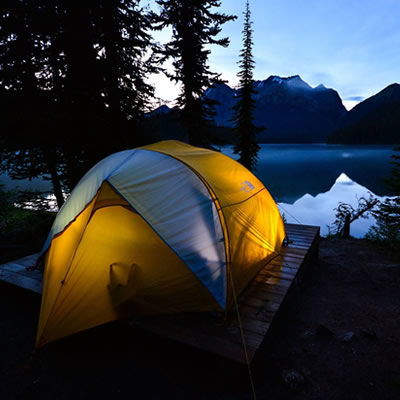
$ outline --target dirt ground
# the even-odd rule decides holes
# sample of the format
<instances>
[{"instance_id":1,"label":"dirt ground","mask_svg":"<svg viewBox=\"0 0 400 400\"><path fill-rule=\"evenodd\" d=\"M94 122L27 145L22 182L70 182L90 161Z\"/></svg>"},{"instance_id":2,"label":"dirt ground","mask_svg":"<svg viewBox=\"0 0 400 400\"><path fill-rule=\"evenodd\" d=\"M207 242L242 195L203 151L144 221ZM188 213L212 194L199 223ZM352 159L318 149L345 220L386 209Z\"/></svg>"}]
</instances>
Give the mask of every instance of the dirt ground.
<instances>
[{"instance_id":1,"label":"dirt ground","mask_svg":"<svg viewBox=\"0 0 400 400\"><path fill-rule=\"evenodd\" d=\"M321 241L319 260L292 295L279 316L271 333L265 340L253 361L252 370L258 399L317 399L332 400L400 399L400 259L385 249L374 246L363 240L330 240ZM27 363L33 347L40 304L39 296L0 282L0 333L1 337L0 386L0 399L86 399L90 398L153 399L252 399L247 370L231 362L186 346L136 330L121 322L111 323L65 339L46 347L35 357L31 366Z\"/></svg>"}]
</instances>

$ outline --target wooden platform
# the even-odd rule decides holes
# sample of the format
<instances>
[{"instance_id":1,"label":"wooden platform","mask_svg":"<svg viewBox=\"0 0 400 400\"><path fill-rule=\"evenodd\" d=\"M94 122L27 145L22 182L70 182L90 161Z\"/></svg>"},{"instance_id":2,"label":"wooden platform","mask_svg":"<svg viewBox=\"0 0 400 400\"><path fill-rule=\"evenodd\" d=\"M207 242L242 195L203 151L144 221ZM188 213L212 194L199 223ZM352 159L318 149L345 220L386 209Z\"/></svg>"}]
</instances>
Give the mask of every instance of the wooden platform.
<instances>
[{"instance_id":1,"label":"wooden platform","mask_svg":"<svg viewBox=\"0 0 400 400\"><path fill-rule=\"evenodd\" d=\"M288 246L282 249L281 254L261 270L249 287L240 296L238 301L249 357L251 361L262 342L287 295L309 265L316 261L318 254L319 234L320 228L315 226L286 224L286 230L290 241ZM137 327L196 347L242 363L246 363L242 339L236 312L232 311L225 322L221 321L219 315L211 313L195 313L146 318L133 318L128 323L132 326ZM0 265L0 280L28 289L40 294L42 290L42 274L39 270L32 271L26 270L35 264L38 254L34 254L6 264Z\"/></svg>"},{"instance_id":2,"label":"wooden platform","mask_svg":"<svg viewBox=\"0 0 400 400\"><path fill-rule=\"evenodd\" d=\"M316 226L286 224L286 231L290 242L288 246L282 249L281 255L265 266L246 290L239 296L238 301L245 337L249 359L251 361L266 335L283 302L287 296L291 287L296 284L308 267L318 259L319 236L320 228ZM223 324L218 315L203 313L179 314L168 316L131 319L130 325L179 341L241 363L246 363L242 338L236 313L234 309L229 315L227 321Z\"/></svg>"},{"instance_id":3,"label":"wooden platform","mask_svg":"<svg viewBox=\"0 0 400 400\"><path fill-rule=\"evenodd\" d=\"M43 275L40 270L30 270L30 268L34 266L39 255L39 253L37 253L0 265L0 280L32 291L41 294L42 292L42 285Z\"/></svg>"}]
</instances>

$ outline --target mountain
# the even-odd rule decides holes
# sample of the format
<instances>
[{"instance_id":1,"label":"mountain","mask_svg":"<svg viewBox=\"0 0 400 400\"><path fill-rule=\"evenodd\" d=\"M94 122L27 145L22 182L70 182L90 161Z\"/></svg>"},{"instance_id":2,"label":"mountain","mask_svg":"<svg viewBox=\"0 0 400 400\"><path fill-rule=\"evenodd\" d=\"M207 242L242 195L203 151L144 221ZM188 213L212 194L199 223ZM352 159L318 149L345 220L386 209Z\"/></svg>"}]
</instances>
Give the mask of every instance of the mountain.
<instances>
[{"instance_id":1,"label":"mountain","mask_svg":"<svg viewBox=\"0 0 400 400\"><path fill-rule=\"evenodd\" d=\"M150 117L158 115L163 115L169 113L171 110L171 108L166 105L162 105L158 107L150 112L146 114L146 117Z\"/></svg>"},{"instance_id":2,"label":"mountain","mask_svg":"<svg viewBox=\"0 0 400 400\"><path fill-rule=\"evenodd\" d=\"M396 83L390 85L375 95L365 100L349 111L342 121L341 125L328 139L329 143L359 144L400 144L400 85Z\"/></svg>"},{"instance_id":3,"label":"mountain","mask_svg":"<svg viewBox=\"0 0 400 400\"><path fill-rule=\"evenodd\" d=\"M313 88L305 82L296 74L295 76L284 78L277 76L270 76L267 80L253 82L257 91L256 97L255 124L267 128L258 135L258 141L262 143L320 143L324 142L350 144L400 144L400 85L396 83L388 86L380 92L360 103L348 113L344 107L338 94L335 90L327 88L321 84ZM217 101L215 121L216 125L215 136L219 141L230 143L234 140L232 116L232 108L238 100L238 91L223 83L209 88L205 93L205 97ZM148 123L152 138L160 139L167 138L183 138L183 130L178 118L179 110L162 106L148 114Z\"/></svg>"},{"instance_id":4,"label":"mountain","mask_svg":"<svg viewBox=\"0 0 400 400\"><path fill-rule=\"evenodd\" d=\"M144 119L141 122L141 130L144 132L142 140L144 144L165 140L175 140L186 141L187 137L181 121L181 109L175 107L170 109L167 105L163 105L146 114ZM234 138L232 129L221 126L211 126L209 130L208 134L211 139L211 143L215 145L221 145L234 142Z\"/></svg>"},{"instance_id":5,"label":"mountain","mask_svg":"<svg viewBox=\"0 0 400 400\"><path fill-rule=\"evenodd\" d=\"M339 121L347 113L337 92L322 85L313 88L305 82L296 74L295 76L284 78L277 76L271 76L263 81L255 81L254 83L257 94L255 95L257 107L255 111L255 124L267 128L258 135L259 142L293 142L298 143L325 142L327 138L339 125ZM216 125L228 127L233 127L232 116L232 107L236 104L239 92L225 84L219 84L207 90L205 96L221 103L216 108Z\"/></svg>"},{"instance_id":6,"label":"mountain","mask_svg":"<svg viewBox=\"0 0 400 400\"><path fill-rule=\"evenodd\" d=\"M237 98L237 90L233 89L225 83L221 83L213 86L205 91L205 97L218 103L215 107L216 114L214 118L215 123L217 126L232 127L233 125L231 120L232 116L232 107L236 104Z\"/></svg>"}]
</instances>

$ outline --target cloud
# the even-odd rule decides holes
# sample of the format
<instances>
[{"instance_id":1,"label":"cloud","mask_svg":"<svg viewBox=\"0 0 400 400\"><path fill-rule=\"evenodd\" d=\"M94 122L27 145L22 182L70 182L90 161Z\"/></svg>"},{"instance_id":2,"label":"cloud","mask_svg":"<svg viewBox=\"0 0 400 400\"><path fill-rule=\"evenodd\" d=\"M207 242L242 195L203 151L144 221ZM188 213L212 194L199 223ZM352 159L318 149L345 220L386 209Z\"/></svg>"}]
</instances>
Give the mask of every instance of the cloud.
<instances>
[{"instance_id":1,"label":"cloud","mask_svg":"<svg viewBox=\"0 0 400 400\"><path fill-rule=\"evenodd\" d=\"M362 96L349 96L345 98L344 99L344 100L349 101L353 101L360 102L364 100L366 98Z\"/></svg>"},{"instance_id":2,"label":"cloud","mask_svg":"<svg viewBox=\"0 0 400 400\"><path fill-rule=\"evenodd\" d=\"M332 81L332 78L330 74L325 72L315 72L311 74L310 77L313 82L318 82L318 84L326 84L331 81Z\"/></svg>"}]
</instances>

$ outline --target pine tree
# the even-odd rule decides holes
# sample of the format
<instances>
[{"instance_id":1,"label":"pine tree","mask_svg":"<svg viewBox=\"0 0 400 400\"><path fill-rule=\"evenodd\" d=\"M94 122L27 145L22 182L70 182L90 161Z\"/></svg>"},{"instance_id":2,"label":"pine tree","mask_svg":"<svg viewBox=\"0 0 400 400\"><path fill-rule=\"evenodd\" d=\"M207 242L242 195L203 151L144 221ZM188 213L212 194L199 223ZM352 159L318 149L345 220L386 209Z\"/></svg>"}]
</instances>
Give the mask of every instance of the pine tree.
<instances>
[{"instance_id":1,"label":"pine tree","mask_svg":"<svg viewBox=\"0 0 400 400\"><path fill-rule=\"evenodd\" d=\"M400 147L394 148L394 153L392 156L392 166L391 178L386 181L389 188L394 196L380 203L377 209L373 213L376 220L376 225L372 227L368 233L367 237L384 242L392 246L400 247Z\"/></svg>"},{"instance_id":2,"label":"pine tree","mask_svg":"<svg viewBox=\"0 0 400 400\"><path fill-rule=\"evenodd\" d=\"M393 161L392 162L393 167L392 169L391 178L387 180L387 184L394 196L380 203L378 209L372 213L376 220L376 225L372 227L368 234L370 238L384 242L391 246L400 248L400 146L394 149L395 152L392 156Z\"/></svg>"},{"instance_id":3,"label":"pine tree","mask_svg":"<svg viewBox=\"0 0 400 400\"><path fill-rule=\"evenodd\" d=\"M151 18L139 5L139 1L125 0L87 0L84 7L78 2L66 2L66 16L64 20L65 44L69 47L65 50L67 68L65 90L65 105L63 109L68 111L65 115L70 121L65 124L69 141L66 162L68 163L69 187L73 187L84 173L94 164L109 154L127 148L143 144L138 122L149 109L154 92L154 87L146 82L149 74L158 71L151 56L146 55L152 51L152 39L148 32L151 27ZM79 71L79 67L82 63L87 66ZM76 143L80 143L81 150L77 151Z\"/></svg>"},{"instance_id":4,"label":"pine tree","mask_svg":"<svg viewBox=\"0 0 400 400\"><path fill-rule=\"evenodd\" d=\"M255 101L253 96L256 92L253 81L253 70L255 65L252 53L253 42L252 39L252 25L249 1L247 0L246 5L243 33L243 48L240 53L240 58L239 65L241 69L238 74L239 80L239 90L238 101L233 109L234 113L233 119L235 127L237 142L234 148L234 153L239 155L239 162L250 170L255 171L260 147L257 143L256 138L256 134L263 129L255 126L253 122L253 117L256 106Z\"/></svg>"},{"instance_id":5,"label":"pine tree","mask_svg":"<svg viewBox=\"0 0 400 400\"><path fill-rule=\"evenodd\" d=\"M392 159L391 163L392 165L391 175L389 179L385 180L388 187L392 194L399 196L400 196L400 146L393 148L394 153L393 153L391 157Z\"/></svg>"},{"instance_id":6,"label":"pine tree","mask_svg":"<svg viewBox=\"0 0 400 400\"><path fill-rule=\"evenodd\" d=\"M152 86L146 83L147 75L157 70L152 59L144 56L151 50L152 40L148 32L152 20L138 5L140 1L120 0L87 0L82 3L63 0L20 0L0 2L0 107L3 128L0 134L0 161L3 169L16 179L40 177L52 179L59 206L63 201L62 190L69 191L92 165L110 153L141 144L136 123L148 108L154 90Z\"/></svg>"},{"instance_id":7,"label":"pine tree","mask_svg":"<svg viewBox=\"0 0 400 400\"><path fill-rule=\"evenodd\" d=\"M182 109L182 120L186 133L187 139L192 145L208 146L207 134L208 128L207 120L213 116L213 102L203 101L204 91L219 79L220 74L211 72L207 63L210 50L206 47L211 44L227 47L229 43L228 37L217 39L223 24L236 18L235 16L214 12L213 9L219 8L222 2L215 0L157 0L157 4L161 7L160 14L153 17L156 23L155 28L160 30L168 26L172 26L172 39L166 44L163 53L163 61L171 57L173 61L174 73L167 75L172 79L182 85L182 91L177 103Z\"/></svg>"},{"instance_id":8,"label":"pine tree","mask_svg":"<svg viewBox=\"0 0 400 400\"><path fill-rule=\"evenodd\" d=\"M154 87L146 81L148 75L159 71L153 51L156 47L148 31L152 28L152 19L144 9L139 7L139 1L125 0L102 0L97 3L100 14L101 25L100 40L98 45L100 58L103 62L102 69L105 81L104 92L104 100L111 112L124 120L140 119L151 108L151 102L154 96Z\"/></svg>"},{"instance_id":9,"label":"pine tree","mask_svg":"<svg viewBox=\"0 0 400 400\"><path fill-rule=\"evenodd\" d=\"M1 110L2 130L0 136L1 145L0 162L2 169L8 171L13 178L20 179L31 178L46 174L52 181L58 204L61 205L63 201L60 179L55 161L57 155L52 143L44 134L48 126L48 114L52 115L49 100L49 86L45 78L48 60L45 54L48 47L48 38L46 34L46 24L42 23L48 20L47 10L44 2L29 0L15 2L9 1L0 3L0 70ZM51 160L47 162L44 157L46 153L51 155Z\"/></svg>"}]
</instances>

